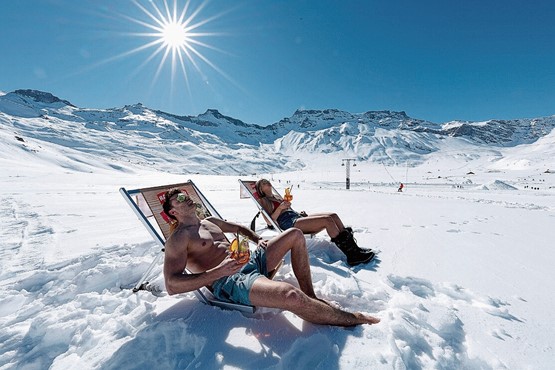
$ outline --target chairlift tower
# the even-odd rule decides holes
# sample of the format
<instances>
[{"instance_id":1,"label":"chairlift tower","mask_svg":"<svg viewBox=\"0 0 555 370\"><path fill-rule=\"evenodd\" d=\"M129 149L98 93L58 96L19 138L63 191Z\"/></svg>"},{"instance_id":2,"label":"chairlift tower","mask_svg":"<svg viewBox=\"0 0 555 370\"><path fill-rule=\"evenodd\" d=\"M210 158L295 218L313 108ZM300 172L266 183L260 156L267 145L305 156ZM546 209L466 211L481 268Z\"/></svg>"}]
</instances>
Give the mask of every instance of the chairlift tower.
<instances>
[{"instance_id":1,"label":"chairlift tower","mask_svg":"<svg viewBox=\"0 0 555 370\"><path fill-rule=\"evenodd\" d=\"M350 188L350 172L351 160L353 163L353 167L357 166L356 165L355 161L357 160L353 158L345 158L347 159L342 159L342 166L345 166L346 168L346 189L349 190Z\"/></svg>"}]
</instances>

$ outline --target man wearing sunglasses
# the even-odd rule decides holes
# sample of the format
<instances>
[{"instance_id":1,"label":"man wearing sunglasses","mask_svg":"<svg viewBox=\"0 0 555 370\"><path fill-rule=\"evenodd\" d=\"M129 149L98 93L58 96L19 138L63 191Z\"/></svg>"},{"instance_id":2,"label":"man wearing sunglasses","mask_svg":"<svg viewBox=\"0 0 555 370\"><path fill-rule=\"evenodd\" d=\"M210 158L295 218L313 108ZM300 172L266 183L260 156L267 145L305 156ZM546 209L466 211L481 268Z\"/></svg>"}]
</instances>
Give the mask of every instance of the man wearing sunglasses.
<instances>
[{"instance_id":1,"label":"man wearing sunglasses","mask_svg":"<svg viewBox=\"0 0 555 370\"><path fill-rule=\"evenodd\" d=\"M217 298L226 301L244 304L289 310L305 320L313 323L343 326L379 323L379 319L360 312L351 313L339 309L316 297L312 283L309 262L304 235L299 229L291 228L269 241L263 240L247 227L211 217L202 220L197 216L195 203L177 188L166 192L163 207L166 214L178 222L175 230L166 242L164 269L166 289L170 295L192 291L207 286ZM239 234L247 237L259 246L246 263L241 263L229 257L229 243L225 237L224 232ZM274 281L269 278L269 272L277 267L287 252L291 252L291 265L298 282L299 288L285 282ZM186 267L192 274L183 274Z\"/></svg>"}]
</instances>

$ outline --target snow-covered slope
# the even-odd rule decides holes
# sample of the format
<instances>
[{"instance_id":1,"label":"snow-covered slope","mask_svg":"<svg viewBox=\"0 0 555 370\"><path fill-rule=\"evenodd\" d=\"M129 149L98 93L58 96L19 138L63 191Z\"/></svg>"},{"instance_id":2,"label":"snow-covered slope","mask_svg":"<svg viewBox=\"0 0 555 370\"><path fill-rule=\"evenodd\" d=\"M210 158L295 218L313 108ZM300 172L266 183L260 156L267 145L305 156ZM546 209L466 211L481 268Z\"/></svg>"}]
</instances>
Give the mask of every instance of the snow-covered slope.
<instances>
[{"instance_id":1,"label":"snow-covered slope","mask_svg":"<svg viewBox=\"0 0 555 370\"><path fill-rule=\"evenodd\" d=\"M498 161L504 158L504 148L510 148L507 155L514 156L517 151L530 150L521 148L549 136L555 126L555 116L540 118L502 121L434 123L409 117L404 112L376 111L361 113L350 113L334 109L318 110L298 110L291 116L266 127L248 124L236 119L222 115L216 110L209 110L199 116L179 116L147 108L140 103L119 108L103 109L80 108L49 93L33 90L19 90L0 96L0 127L7 132L39 148L41 141L63 146L77 152L103 158L107 165L114 161L171 172L218 174L239 174L291 170L319 165L322 153L334 160L347 157L389 165L415 165L427 162L442 148L460 148L458 155L468 153L483 153L471 157L465 156L465 160L474 159L487 152L496 151L489 160ZM514 163L514 158L501 163Z\"/></svg>"},{"instance_id":2,"label":"snow-covered slope","mask_svg":"<svg viewBox=\"0 0 555 370\"><path fill-rule=\"evenodd\" d=\"M216 134L187 127L177 120L168 115L161 115L139 104L120 108L100 110L90 109L80 109L60 101L52 103L40 99L41 95L35 96L38 100L16 93L10 93L0 97L0 128L9 134L6 136L19 145L25 143L35 146L35 150L41 150L41 143L55 144L111 162L126 163L137 166L154 168L170 172L187 173L244 173L253 173L264 169L279 168L283 166L283 161L275 155L260 152L257 146L246 144L239 140L231 142L226 141L226 133L234 131L228 126L219 130Z\"/></svg>"},{"instance_id":3,"label":"snow-covered slope","mask_svg":"<svg viewBox=\"0 0 555 370\"><path fill-rule=\"evenodd\" d=\"M504 142L486 144L484 137L463 136L462 123L436 124L411 119L398 112L368 112L360 115L336 111L298 111L288 121L265 128L247 125L210 111L198 117L177 117L138 105L109 109L83 109L43 93L26 92L0 95L0 369L337 369L552 369L554 356L554 315L555 253L552 246L555 235L555 131L539 135L530 130L532 120L511 126ZM251 200L239 200L237 176L195 175L195 171L209 174L226 173L270 177L278 189L295 184L294 208L312 213L334 211L355 230L358 244L378 251L376 262L352 268L324 231L309 240L308 253L315 294L350 311L363 311L381 318L380 324L346 329L310 324L287 311L262 309L253 317L201 304L191 292L169 297L164 288L161 262L146 277L154 291L130 291L161 251L118 193L120 187L132 188L179 183L191 178L225 218L248 226L257 209ZM352 190L344 190L345 169L339 165L345 156L358 158L357 167L352 167ZM288 256L275 279L297 284ZM260 140L247 142L234 130L259 134ZM490 136L487 123L463 123L478 127ZM552 118L538 119L548 129ZM405 182L404 192L397 192L399 182ZM287 171L305 166L302 171Z\"/></svg>"},{"instance_id":4,"label":"snow-covered slope","mask_svg":"<svg viewBox=\"0 0 555 370\"><path fill-rule=\"evenodd\" d=\"M500 146L513 146L527 143L531 143L548 134L552 131L555 126L555 116L541 118L508 120L493 120L482 122L451 122L443 125L442 132L451 136L460 136L468 138L474 142Z\"/></svg>"}]
</instances>

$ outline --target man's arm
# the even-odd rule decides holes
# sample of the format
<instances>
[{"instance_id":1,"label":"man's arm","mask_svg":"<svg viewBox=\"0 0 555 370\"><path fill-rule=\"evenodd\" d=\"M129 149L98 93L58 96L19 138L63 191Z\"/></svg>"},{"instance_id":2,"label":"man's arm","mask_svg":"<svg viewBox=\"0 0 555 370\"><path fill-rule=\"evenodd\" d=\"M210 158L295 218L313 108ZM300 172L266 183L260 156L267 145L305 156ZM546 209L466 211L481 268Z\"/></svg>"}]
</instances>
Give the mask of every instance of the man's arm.
<instances>
[{"instance_id":1,"label":"man's arm","mask_svg":"<svg viewBox=\"0 0 555 370\"><path fill-rule=\"evenodd\" d=\"M188 274L184 272L187 262L187 248L189 241L189 237L187 232L182 230L178 230L170 236L165 246L164 274L166 289L170 295L192 291L211 284L216 280L224 276L232 275L238 271L241 266L234 260L230 258L224 259L219 265L214 268L201 273Z\"/></svg>"},{"instance_id":2,"label":"man's arm","mask_svg":"<svg viewBox=\"0 0 555 370\"><path fill-rule=\"evenodd\" d=\"M244 226L239 224L226 221L214 217L210 217L206 219L206 220L211 222L218 226L224 233L232 233L236 234L238 233L248 238L257 244L262 238L255 233L255 232Z\"/></svg>"}]
</instances>

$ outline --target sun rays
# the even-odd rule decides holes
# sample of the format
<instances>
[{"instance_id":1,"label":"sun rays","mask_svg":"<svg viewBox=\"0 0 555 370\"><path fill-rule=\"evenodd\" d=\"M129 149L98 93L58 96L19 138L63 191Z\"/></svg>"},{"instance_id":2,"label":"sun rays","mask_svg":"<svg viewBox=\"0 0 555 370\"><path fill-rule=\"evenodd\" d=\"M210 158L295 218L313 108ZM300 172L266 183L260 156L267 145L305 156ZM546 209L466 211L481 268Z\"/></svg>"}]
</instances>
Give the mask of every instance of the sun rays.
<instances>
[{"instance_id":1,"label":"sun rays","mask_svg":"<svg viewBox=\"0 0 555 370\"><path fill-rule=\"evenodd\" d=\"M157 59L158 65L152 81L153 85L159 78L164 66L169 64L171 72L171 80L172 89L179 74L183 77L189 91L189 78L193 71L205 78L201 67L204 63L227 79L232 80L204 54L209 49L224 53L226 52L200 40L220 35L222 33L206 32L204 29L210 22L222 16L224 12L201 20L201 13L206 4L205 0L195 8L191 5L191 0L187 0L182 7L178 7L178 0L149 1L147 6L137 0L133 0L133 4L142 11L143 17L134 18L126 15L120 16L135 23L144 28L145 32L132 32L127 35L147 39L146 43L113 58L117 59L146 50L151 50L150 54L137 68L136 73Z\"/></svg>"}]
</instances>

